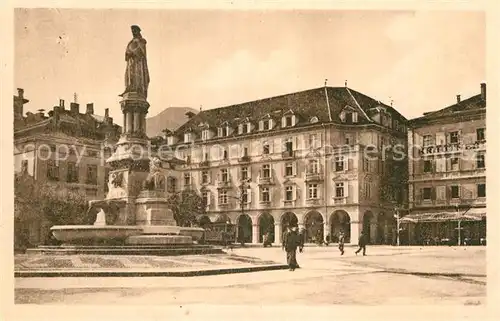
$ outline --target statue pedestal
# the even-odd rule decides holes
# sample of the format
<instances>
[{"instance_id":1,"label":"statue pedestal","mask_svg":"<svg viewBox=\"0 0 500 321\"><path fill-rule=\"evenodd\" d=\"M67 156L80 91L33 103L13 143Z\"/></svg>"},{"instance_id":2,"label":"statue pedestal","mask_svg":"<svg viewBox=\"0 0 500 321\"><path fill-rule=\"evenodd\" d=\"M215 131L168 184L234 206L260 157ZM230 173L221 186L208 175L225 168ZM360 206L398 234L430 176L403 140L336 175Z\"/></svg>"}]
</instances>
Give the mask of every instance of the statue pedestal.
<instances>
[{"instance_id":1,"label":"statue pedestal","mask_svg":"<svg viewBox=\"0 0 500 321\"><path fill-rule=\"evenodd\" d=\"M176 221L174 220L173 213L168 207L167 201L163 198L136 198L136 214L135 221L136 225L167 225L176 226Z\"/></svg>"}]
</instances>

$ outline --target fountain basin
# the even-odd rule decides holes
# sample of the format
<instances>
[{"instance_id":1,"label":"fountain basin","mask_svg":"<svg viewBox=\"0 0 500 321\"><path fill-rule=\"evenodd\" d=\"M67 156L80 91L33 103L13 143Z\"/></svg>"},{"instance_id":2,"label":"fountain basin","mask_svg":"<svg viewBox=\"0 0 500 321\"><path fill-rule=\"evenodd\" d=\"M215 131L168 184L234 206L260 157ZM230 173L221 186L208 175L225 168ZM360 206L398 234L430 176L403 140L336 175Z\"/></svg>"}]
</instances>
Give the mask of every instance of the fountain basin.
<instances>
[{"instance_id":1,"label":"fountain basin","mask_svg":"<svg viewBox=\"0 0 500 321\"><path fill-rule=\"evenodd\" d=\"M140 227L132 226L110 226L106 225L102 226L92 225L61 225L59 226L54 226L50 229L55 238L59 241L67 243L84 243L107 242L124 242L125 239L131 236L142 234L142 230Z\"/></svg>"},{"instance_id":2,"label":"fountain basin","mask_svg":"<svg viewBox=\"0 0 500 321\"><path fill-rule=\"evenodd\" d=\"M173 235L190 236L194 241L198 241L203 238L204 230L205 229L193 227L184 227L168 225L137 225L142 229L142 233L146 235Z\"/></svg>"},{"instance_id":3,"label":"fountain basin","mask_svg":"<svg viewBox=\"0 0 500 321\"><path fill-rule=\"evenodd\" d=\"M185 236L191 236L194 241L200 241L203 237L205 231L203 228L189 227L181 227L180 232L179 234Z\"/></svg>"}]
</instances>

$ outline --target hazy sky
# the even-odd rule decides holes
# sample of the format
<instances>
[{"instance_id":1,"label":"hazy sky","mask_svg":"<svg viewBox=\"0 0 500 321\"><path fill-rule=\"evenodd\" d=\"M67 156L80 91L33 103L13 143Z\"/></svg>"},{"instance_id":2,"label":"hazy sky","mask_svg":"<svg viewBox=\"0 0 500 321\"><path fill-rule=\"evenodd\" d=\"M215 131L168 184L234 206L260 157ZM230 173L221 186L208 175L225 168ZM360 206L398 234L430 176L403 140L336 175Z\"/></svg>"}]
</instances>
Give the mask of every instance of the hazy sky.
<instances>
[{"instance_id":1,"label":"hazy sky","mask_svg":"<svg viewBox=\"0 0 500 321\"><path fill-rule=\"evenodd\" d=\"M25 95L30 101L25 110L50 109L64 98L68 106L76 91L82 110L87 102L94 102L96 113L102 114L107 107L117 123L122 120L118 95L124 91L125 48L131 37L130 25L139 24L146 39L151 80L149 88L150 117L170 106L187 106L208 109L323 86L326 77L330 86L343 86L346 79L349 87L387 103L393 98L395 107L408 118L419 116L425 111L438 109L454 103L458 94L465 98L480 92L480 82L485 81L485 14L475 12L316 11L199 11L149 10L18 9L15 14L15 86L25 88Z\"/></svg>"}]
</instances>

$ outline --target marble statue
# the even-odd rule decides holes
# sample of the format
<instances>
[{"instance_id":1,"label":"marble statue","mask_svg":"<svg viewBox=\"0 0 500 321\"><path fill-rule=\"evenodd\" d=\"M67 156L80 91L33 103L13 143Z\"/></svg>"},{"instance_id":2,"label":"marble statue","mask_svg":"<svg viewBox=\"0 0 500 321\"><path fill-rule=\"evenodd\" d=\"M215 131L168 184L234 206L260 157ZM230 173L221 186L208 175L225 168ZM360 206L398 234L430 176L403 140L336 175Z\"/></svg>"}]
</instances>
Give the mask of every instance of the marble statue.
<instances>
[{"instance_id":1,"label":"marble statue","mask_svg":"<svg viewBox=\"0 0 500 321\"><path fill-rule=\"evenodd\" d=\"M135 93L147 99L147 93L150 80L147 62L146 49L146 39L143 38L141 34L141 29L136 24L131 27L133 39L128 43L125 54L125 59L127 63L125 74L125 91L119 96L123 96L127 93Z\"/></svg>"},{"instance_id":2,"label":"marble statue","mask_svg":"<svg viewBox=\"0 0 500 321\"><path fill-rule=\"evenodd\" d=\"M161 160L157 157L153 157L150 161L150 171L143 185L143 190L165 190L165 177L162 170Z\"/></svg>"}]
</instances>

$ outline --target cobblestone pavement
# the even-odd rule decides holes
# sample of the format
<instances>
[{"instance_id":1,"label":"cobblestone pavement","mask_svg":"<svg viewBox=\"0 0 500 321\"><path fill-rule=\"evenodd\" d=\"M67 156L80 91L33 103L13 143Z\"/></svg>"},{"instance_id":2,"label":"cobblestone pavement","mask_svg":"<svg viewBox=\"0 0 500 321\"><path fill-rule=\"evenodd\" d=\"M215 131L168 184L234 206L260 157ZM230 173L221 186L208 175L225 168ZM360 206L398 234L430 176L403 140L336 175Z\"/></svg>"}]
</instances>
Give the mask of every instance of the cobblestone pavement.
<instances>
[{"instance_id":1,"label":"cobblestone pavement","mask_svg":"<svg viewBox=\"0 0 500 321\"><path fill-rule=\"evenodd\" d=\"M259 265L274 264L275 262L256 258L230 254L187 255L177 256L143 256L121 255L16 255L15 260L15 271L44 271L48 270L52 271L77 270L103 270L116 269L120 270L135 269L162 269L183 268L187 267L192 268L201 268L215 266Z\"/></svg>"},{"instance_id":2,"label":"cobblestone pavement","mask_svg":"<svg viewBox=\"0 0 500 321\"><path fill-rule=\"evenodd\" d=\"M355 304L371 305L388 304L436 304L483 305L486 301L485 248L477 247L462 248L448 247L369 247L367 256L354 256L354 248L348 247L345 255L341 257L335 247L309 247L297 257L302 268L295 271L274 271L182 278L151 277L145 278L16 278L15 303L54 304L152 304L159 305L216 304L295 304L304 305ZM281 262L286 258L279 248L243 248L233 250L234 254Z\"/></svg>"}]
</instances>

